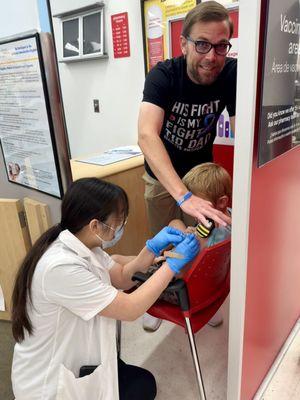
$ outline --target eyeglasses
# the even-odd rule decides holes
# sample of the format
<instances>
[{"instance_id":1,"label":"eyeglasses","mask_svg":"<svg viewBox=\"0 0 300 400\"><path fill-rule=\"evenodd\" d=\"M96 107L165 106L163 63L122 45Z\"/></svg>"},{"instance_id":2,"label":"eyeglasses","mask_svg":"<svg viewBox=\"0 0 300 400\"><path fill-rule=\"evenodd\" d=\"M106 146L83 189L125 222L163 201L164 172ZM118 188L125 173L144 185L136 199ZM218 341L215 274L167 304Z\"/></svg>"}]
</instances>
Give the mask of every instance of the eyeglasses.
<instances>
[{"instance_id":1,"label":"eyeglasses","mask_svg":"<svg viewBox=\"0 0 300 400\"><path fill-rule=\"evenodd\" d=\"M187 35L186 39L191 42L194 43L196 52L200 53L201 54L207 54L213 47L216 53L217 54L223 56L227 55L230 50L232 46L231 44L227 42L221 43L213 44L207 41L201 40L194 40L188 36Z\"/></svg>"},{"instance_id":2,"label":"eyeglasses","mask_svg":"<svg viewBox=\"0 0 300 400\"><path fill-rule=\"evenodd\" d=\"M101 221L98 221L102 224L113 231L113 232L117 232L121 230L127 223L127 218L126 218L122 225L119 227L118 227L119 229L114 228L105 223Z\"/></svg>"}]
</instances>

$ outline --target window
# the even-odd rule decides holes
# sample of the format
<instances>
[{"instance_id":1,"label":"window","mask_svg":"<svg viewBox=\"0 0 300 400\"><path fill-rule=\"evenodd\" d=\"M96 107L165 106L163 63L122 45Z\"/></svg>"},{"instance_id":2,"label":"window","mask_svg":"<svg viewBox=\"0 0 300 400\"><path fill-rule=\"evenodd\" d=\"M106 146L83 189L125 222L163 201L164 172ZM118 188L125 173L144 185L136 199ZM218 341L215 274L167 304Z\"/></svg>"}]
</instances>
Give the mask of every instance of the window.
<instances>
[{"instance_id":1,"label":"window","mask_svg":"<svg viewBox=\"0 0 300 400\"><path fill-rule=\"evenodd\" d=\"M104 57L103 28L103 6L101 9L89 11L75 15L70 12L61 20L62 32L62 61L72 61L98 57Z\"/></svg>"},{"instance_id":2,"label":"window","mask_svg":"<svg viewBox=\"0 0 300 400\"><path fill-rule=\"evenodd\" d=\"M77 18L69 20L63 22L63 57L70 57L79 56L79 20L80 19Z\"/></svg>"},{"instance_id":3,"label":"window","mask_svg":"<svg viewBox=\"0 0 300 400\"><path fill-rule=\"evenodd\" d=\"M89 15L83 17L83 54L102 53L102 42L101 27L102 23L100 13L97 13Z\"/></svg>"}]
</instances>

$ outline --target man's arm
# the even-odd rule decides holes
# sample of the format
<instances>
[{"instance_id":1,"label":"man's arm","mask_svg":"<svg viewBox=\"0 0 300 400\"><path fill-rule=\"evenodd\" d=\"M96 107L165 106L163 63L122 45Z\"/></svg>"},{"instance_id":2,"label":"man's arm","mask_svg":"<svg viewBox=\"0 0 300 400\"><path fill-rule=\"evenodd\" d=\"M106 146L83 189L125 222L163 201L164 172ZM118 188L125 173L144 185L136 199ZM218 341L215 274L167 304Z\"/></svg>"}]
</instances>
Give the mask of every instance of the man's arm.
<instances>
[{"instance_id":1,"label":"man's arm","mask_svg":"<svg viewBox=\"0 0 300 400\"><path fill-rule=\"evenodd\" d=\"M157 178L175 200L179 200L188 190L176 172L172 164L168 154L160 138L160 133L164 118L164 110L160 107L148 102L142 102L140 109L138 124L138 128L139 136L138 143L144 154L145 158L151 169ZM186 213L194 217L198 220L205 224L206 220L206 216L223 225L230 222L223 213L213 208L211 203L193 195L181 205L181 209Z\"/></svg>"},{"instance_id":2,"label":"man's arm","mask_svg":"<svg viewBox=\"0 0 300 400\"><path fill-rule=\"evenodd\" d=\"M164 145L160 138L160 132L162 127L164 116L164 110L161 108L151 103L145 102L141 104L138 123L139 138L138 142L151 169L157 178L176 201L188 191L175 171Z\"/></svg>"}]
</instances>

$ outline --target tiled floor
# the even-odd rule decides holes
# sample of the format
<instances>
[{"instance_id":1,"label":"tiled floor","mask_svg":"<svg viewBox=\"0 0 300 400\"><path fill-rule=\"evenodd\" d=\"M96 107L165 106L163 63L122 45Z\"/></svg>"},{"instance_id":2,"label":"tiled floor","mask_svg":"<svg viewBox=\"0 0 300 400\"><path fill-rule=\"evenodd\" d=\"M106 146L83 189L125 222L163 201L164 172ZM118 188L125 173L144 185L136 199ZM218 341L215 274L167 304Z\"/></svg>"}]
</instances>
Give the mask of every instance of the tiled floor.
<instances>
[{"instance_id":1,"label":"tiled floor","mask_svg":"<svg viewBox=\"0 0 300 400\"><path fill-rule=\"evenodd\" d=\"M138 365L150 370L156 378L158 387L158 393L157 400L165 400L169 399L176 400L199 400L194 369L189 346L188 338L183 329L168 322L164 321L158 331L153 333L147 333L142 328L142 322L140 318L137 322L122 323L122 347L121 356L126 362ZM226 399L228 322L228 300L223 306L224 324L215 328L206 326L196 334L196 340L205 387L208 399L213 400L222 400Z\"/></svg>"},{"instance_id":2,"label":"tiled floor","mask_svg":"<svg viewBox=\"0 0 300 400\"><path fill-rule=\"evenodd\" d=\"M297 335L294 339L289 348L271 381L267 389L262 397L262 400L299 400L300 398L300 320L297 325L299 327Z\"/></svg>"},{"instance_id":3,"label":"tiled floor","mask_svg":"<svg viewBox=\"0 0 300 400\"><path fill-rule=\"evenodd\" d=\"M154 333L146 333L142 328L142 321L140 319L134 322L122 323L122 357L126 362L138 365L148 369L155 375L158 387L158 393L157 400L190 400L199 399L197 389L195 374L188 339L183 329L172 324L164 321L158 331ZM220 327L214 328L206 326L196 334L196 341L205 385L209 400L226 400L227 355L228 303L223 304L224 322ZM13 341L10 332L10 324L2 322L0 332L0 344L0 366L0 400L10 400L14 398L11 391L10 370ZM1 363L5 359L5 364Z\"/></svg>"},{"instance_id":4,"label":"tiled floor","mask_svg":"<svg viewBox=\"0 0 300 400\"><path fill-rule=\"evenodd\" d=\"M156 333L147 333L142 328L141 319L133 323L123 323L122 339L123 337L122 357L126 362L138 365L148 369L155 375L158 387L158 393L157 400L199 400L195 377L188 339L183 329L165 321ZM223 306L224 324L217 328L206 326L196 334L196 341L208 400L226 400L228 322L228 300ZM298 334L290 346L267 389L260 400L300 400L300 321Z\"/></svg>"},{"instance_id":5,"label":"tiled floor","mask_svg":"<svg viewBox=\"0 0 300 400\"><path fill-rule=\"evenodd\" d=\"M122 323L122 357L126 362L142 366L148 369L155 375L158 386L158 393L157 400L198 400L198 396L194 370L187 336L182 329L168 322L164 322L156 333L146 333L142 328L142 323L140 318L137 322ZM196 339L207 396L209 400L226 400L227 356L228 322L228 300L223 306L224 324L217 328L206 326L196 334ZM277 370L269 386L260 400L300 400L300 329ZM10 323L0 322L0 400L13 400L10 382L10 370L13 342L10 331Z\"/></svg>"}]
</instances>

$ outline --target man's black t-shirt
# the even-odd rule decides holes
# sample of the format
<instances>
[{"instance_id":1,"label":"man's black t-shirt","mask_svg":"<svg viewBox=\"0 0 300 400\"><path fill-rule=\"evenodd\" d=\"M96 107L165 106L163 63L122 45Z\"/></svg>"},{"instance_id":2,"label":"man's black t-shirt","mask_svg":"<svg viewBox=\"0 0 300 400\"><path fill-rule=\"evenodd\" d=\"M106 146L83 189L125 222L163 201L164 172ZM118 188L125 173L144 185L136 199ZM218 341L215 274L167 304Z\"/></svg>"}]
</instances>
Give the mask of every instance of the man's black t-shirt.
<instances>
[{"instance_id":1,"label":"man's black t-shirt","mask_svg":"<svg viewBox=\"0 0 300 400\"><path fill-rule=\"evenodd\" d=\"M176 171L181 178L192 168L198 164L212 161L212 148L216 133L216 127L219 116L226 106L230 117L235 115L237 60L232 58L226 58L225 66L215 82L210 85L205 86L193 83L187 76L185 59L181 56L157 64L147 75L143 95L143 101L152 103L164 109L165 113L163 125L160 134L162 140ZM145 161L145 169L151 176L156 178L148 165Z\"/></svg>"}]
</instances>

